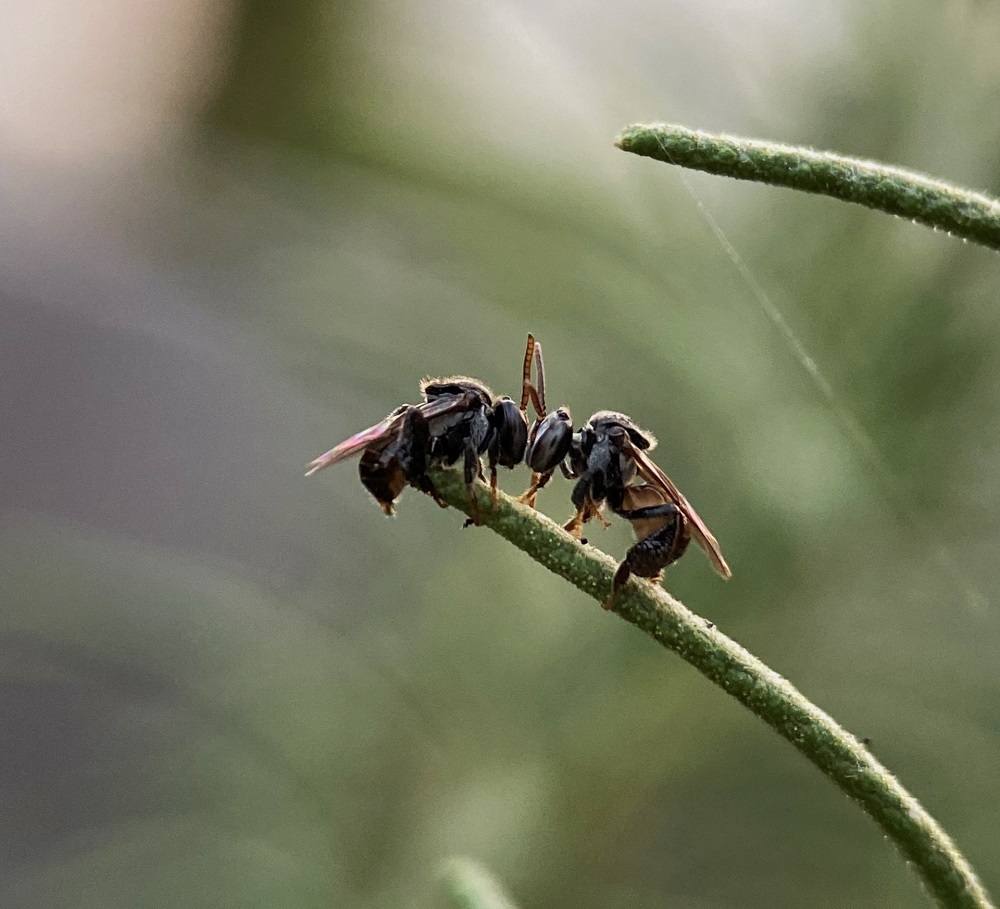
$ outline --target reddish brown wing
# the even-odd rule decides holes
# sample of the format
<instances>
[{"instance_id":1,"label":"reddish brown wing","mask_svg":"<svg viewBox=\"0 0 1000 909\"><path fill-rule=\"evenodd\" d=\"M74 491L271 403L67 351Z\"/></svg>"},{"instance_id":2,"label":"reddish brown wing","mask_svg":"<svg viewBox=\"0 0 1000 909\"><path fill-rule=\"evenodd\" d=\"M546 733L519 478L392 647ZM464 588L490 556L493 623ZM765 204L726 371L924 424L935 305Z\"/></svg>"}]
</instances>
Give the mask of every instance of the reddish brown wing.
<instances>
[{"instance_id":1,"label":"reddish brown wing","mask_svg":"<svg viewBox=\"0 0 1000 909\"><path fill-rule=\"evenodd\" d=\"M311 461L307 466L306 478L327 467L361 453L366 447L396 431L402 422L402 414L395 414L387 417L378 423L354 435L330 450Z\"/></svg>"},{"instance_id":2,"label":"reddish brown wing","mask_svg":"<svg viewBox=\"0 0 1000 909\"><path fill-rule=\"evenodd\" d=\"M635 460L639 475L647 482L660 487L665 490L689 521L691 534L706 553L716 571L725 579L731 578L732 573L723 556L717 541L686 499L669 478L645 453L627 441L625 445Z\"/></svg>"}]
</instances>

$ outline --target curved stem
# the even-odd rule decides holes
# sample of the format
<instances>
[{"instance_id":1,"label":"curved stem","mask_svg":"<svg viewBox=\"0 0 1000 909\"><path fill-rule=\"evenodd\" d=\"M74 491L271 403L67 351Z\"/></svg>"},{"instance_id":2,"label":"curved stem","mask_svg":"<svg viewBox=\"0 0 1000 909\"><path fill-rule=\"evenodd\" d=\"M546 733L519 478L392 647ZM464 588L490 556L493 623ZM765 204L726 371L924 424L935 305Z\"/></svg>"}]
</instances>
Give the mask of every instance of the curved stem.
<instances>
[{"instance_id":1,"label":"curved stem","mask_svg":"<svg viewBox=\"0 0 1000 909\"><path fill-rule=\"evenodd\" d=\"M710 173L822 194L903 217L1000 251L1000 201L912 171L808 148L692 130L673 124L637 124L625 128L614 144L623 150L669 163Z\"/></svg>"},{"instance_id":2,"label":"curved stem","mask_svg":"<svg viewBox=\"0 0 1000 909\"><path fill-rule=\"evenodd\" d=\"M969 864L946 833L865 746L804 697L789 682L656 585L633 579L616 596L613 611L677 654L772 727L868 813L914 867L938 905L954 909L992 909L991 900ZM477 483L475 491L483 524L601 603L609 596L616 563L604 553L577 542L551 520L501 494L494 510L487 486ZM442 499L468 515L471 508L467 489L459 473L437 470L428 472Z\"/></svg>"}]
</instances>

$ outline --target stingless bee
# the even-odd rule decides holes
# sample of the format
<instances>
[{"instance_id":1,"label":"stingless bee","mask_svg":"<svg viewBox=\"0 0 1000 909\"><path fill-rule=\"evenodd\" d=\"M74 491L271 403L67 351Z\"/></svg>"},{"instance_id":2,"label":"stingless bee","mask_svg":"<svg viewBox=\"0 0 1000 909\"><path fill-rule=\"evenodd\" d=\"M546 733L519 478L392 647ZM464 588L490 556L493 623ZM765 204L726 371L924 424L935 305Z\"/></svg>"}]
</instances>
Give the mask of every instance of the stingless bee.
<instances>
[{"instance_id":1,"label":"stingless bee","mask_svg":"<svg viewBox=\"0 0 1000 909\"><path fill-rule=\"evenodd\" d=\"M527 419L521 409L507 396L495 396L489 388L478 380L463 375L439 379L425 379L420 387L425 401L416 405L402 405L378 423L356 434L309 463L306 476L356 455L360 455L359 472L362 483L374 497L386 515L394 514L394 502L407 485L412 485L434 498L439 505L446 507L427 473L428 467L451 466L461 460L474 522L479 524L479 511L472 487L477 476L483 479L481 457L485 453L489 464L491 490L496 498L497 466L513 468L522 462L527 441Z\"/></svg>"},{"instance_id":2,"label":"stingless bee","mask_svg":"<svg viewBox=\"0 0 1000 909\"><path fill-rule=\"evenodd\" d=\"M598 411L575 434L570 453L571 472L578 478L571 497L578 511L565 528L576 536L588 516L596 516L603 501L607 501L613 512L631 523L637 539L615 572L611 597L632 574L657 581L663 570L683 555L692 537L704 551L717 573L727 580L732 575L717 541L697 513L671 480L647 454L656 444L655 437L638 427L627 415L609 411Z\"/></svg>"},{"instance_id":3,"label":"stingless bee","mask_svg":"<svg viewBox=\"0 0 1000 909\"><path fill-rule=\"evenodd\" d=\"M655 438L624 414L599 410L575 433L568 408L563 407L545 415L544 376L540 347L529 337L523 377L522 409L529 397L540 417L529 429L525 460L533 472L531 485L519 500L534 506L536 492L548 482L557 467L575 483L570 497L577 511L564 528L579 540L582 526L593 518L608 526L600 511L606 501L612 512L630 522L637 539L615 571L609 607L615 594L631 574L657 581L664 569L682 556L692 538L704 549L716 571L726 580L732 574L713 535L680 491L647 454L656 444ZM531 359L536 367L537 385L530 383Z\"/></svg>"}]
</instances>

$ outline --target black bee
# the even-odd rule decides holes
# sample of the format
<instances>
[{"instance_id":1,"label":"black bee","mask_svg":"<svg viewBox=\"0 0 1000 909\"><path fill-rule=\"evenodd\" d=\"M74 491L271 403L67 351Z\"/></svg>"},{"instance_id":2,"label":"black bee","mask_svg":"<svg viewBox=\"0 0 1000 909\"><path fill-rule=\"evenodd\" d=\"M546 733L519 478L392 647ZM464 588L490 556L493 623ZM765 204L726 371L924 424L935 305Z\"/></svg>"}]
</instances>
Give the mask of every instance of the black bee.
<instances>
[{"instance_id":1,"label":"black bee","mask_svg":"<svg viewBox=\"0 0 1000 909\"><path fill-rule=\"evenodd\" d=\"M600 511L606 501L613 512L631 523L637 539L615 572L611 598L632 574L657 581L664 569L682 556L692 538L704 549L716 571L727 580L732 574L713 535L670 479L646 454L657 444L655 438L624 414L608 411L597 412L575 433L568 408L562 407L549 414L545 413L543 368L539 344L535 345L536 387L530 381L532 339L529 335L529 349L524 368L522 410L530 397L540 418L529 429L525 460L533 472L532 483L519 500L534 506L536 492L547 483L558 466L567 477L576 480L571 497L577 512L564 528L578 539L583 525L593 518L608 526Z\"/></svg>"},{"instance_id":2,"label":"black bee","mask_svg":"<svg viewBox=\"0 0 1000 909\"><path fill-rule=\"evenodd\" d=\"M424 380L420 387L425 401L416 405L402 405L377 424L362 431L310 462L306 476L360 453L359 474L362 482L388 516L394 514L394 501L407 485L412 485L434 498L442 507L446 507L426 472L432 466L451 466L461 459L475 522L479 516L472 486L477 477L482 477L481 455L487 455L492 492L496 495L497 466L513 468L522 462L527 440L527 421L525 415L508 396L495 397L489 388L477 380L462 376Z\"/></svg>"},{"instance_id":3,"label":"black bee","mask_svg":"<svg viewBox=\"0 0 1000 909\"><path fill-rule=\"evenodd\" d=\"M589 517L598 516L601 505L606 500L613 512L631 523L638 542L630 548L615 574L612 595L632 574L656 580L664 569L683 555L692 537L706 553L714 569L725 579L731 578L731 571L722 554L719 544L690 504L670 479L646 453L656 445L655 437L640 428L626 415L609 411L601 411L594 414L574 436L569 456L571 473L577 478L571 499L578 510L565 529L576 535Z\"/></svg>"}]
</instances>

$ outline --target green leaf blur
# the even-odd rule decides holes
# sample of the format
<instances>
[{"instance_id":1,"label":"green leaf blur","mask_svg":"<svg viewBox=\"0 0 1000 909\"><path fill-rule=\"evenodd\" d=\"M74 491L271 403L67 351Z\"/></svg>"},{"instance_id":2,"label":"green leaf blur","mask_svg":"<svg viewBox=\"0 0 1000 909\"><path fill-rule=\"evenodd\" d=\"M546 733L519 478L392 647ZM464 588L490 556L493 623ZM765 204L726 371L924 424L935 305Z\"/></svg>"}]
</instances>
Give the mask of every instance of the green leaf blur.
<instances>
[{"instance_id":1,"label":"green leaf blur","mask_svg":"<svg viewBox=\"0 0 1000 909\"><path fill-rule=\"evenodd\" d=\"M160 97L164 128L131 158L124 128L84 168L71 154L99 127L77 119L60 153L4 157L0 329L0 635L5 739L0 766L0 902L17 907L441 907L441 864L458 854L486 866L520 909L909 906L927 902L914 878L866 817L786 745L698 675L522 555L410 490L387 521L345 464L302 480L307 460L416 396L420 377L466 372L514 395L527 331L544 343L550 402L569 405L578 423L599 408L623 409L660 438L655 455L719 537L735 577L723 584L696 550L668 571L666 585L862 737L954 837L993 893L998 892L1000 573L1000 369L996 254L853 205L679 171L624 155L611 144L624 123L660 119L893 162L995 195L1000 194L999 13L987 4L647 4L616 6L320 3L249 0L208 17L208 3L185 0L184 40L106 12L108 41L86 44L88 58L135 59L138 73L190 72L195 88ZM754 292L757 283L832 388L833 406ZM51 57L51 81L24 79L21 90L73 94L68 61ZM570 516L569 485L557 476L538 502L556 520ZM619 524L591 539L617 558L631 539ZM139 79L92 109L145 98ZM699 205L718 222L744 269L724 249ZM500 476L509 493L528 485L525 470Z\"/></svg>"}]
</instances>

